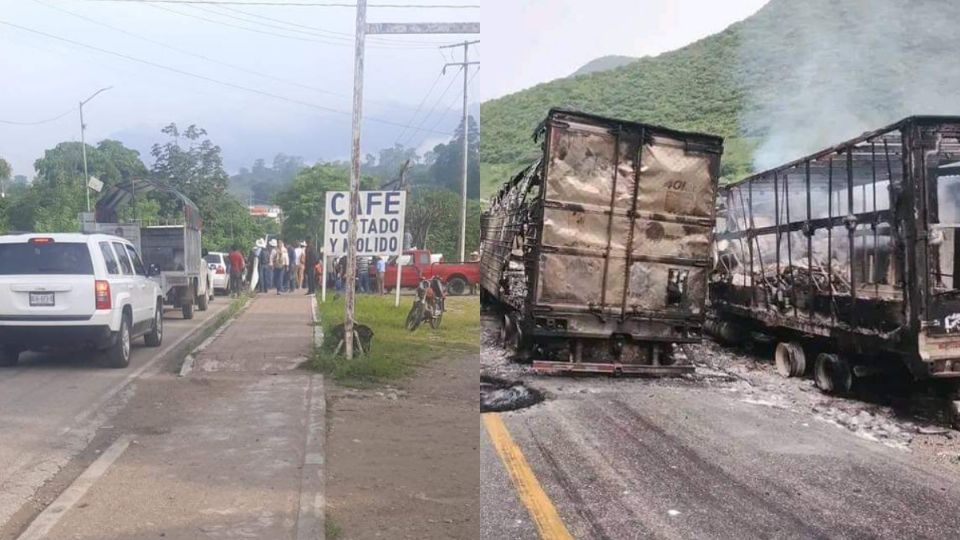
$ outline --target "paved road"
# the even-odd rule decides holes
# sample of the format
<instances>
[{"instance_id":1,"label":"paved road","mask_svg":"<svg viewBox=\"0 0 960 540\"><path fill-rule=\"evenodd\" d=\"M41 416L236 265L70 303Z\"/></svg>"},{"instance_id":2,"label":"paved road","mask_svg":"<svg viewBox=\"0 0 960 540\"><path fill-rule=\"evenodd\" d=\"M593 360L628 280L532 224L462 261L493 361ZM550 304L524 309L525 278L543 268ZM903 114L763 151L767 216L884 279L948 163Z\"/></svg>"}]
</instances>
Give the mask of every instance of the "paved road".
<instances>
[{"instance_id":1,"label":"paved road","mask_svg":"<svg viewBox=\"0 0 960 540\"><path fill-rule=\"evenodd\" d=\"M498 415L517 453L503 457L503 436L493 439L490 419L481 429L481 537L487 539L567 538L563 533L551 535L544 503L557 511L563 529L576 539L695 538L960 538L960 469L956 464L932 462L919 448L911 450L893 438L871 437L869 430L855 431L830 421L830 404L792 403L784 397L803 393L801 381L774 378L769 384L741 379L730 382L706 377L682 380L541 377L505 360L506 354L492 343L497 324L488 318L484 322L483 372L509 379L518 379L547 392L548 399L539 405ZM530 474L525 484L521 476L525 463Z\"/></svg>"},{"instance_id":2,"label":"paved road","mask_svg":"<svg viewBox=\"0 0 960 540\"><path fill-rule=\"evenodd\" d=\"M91 442L99 428L107 424L130 397L131 386L118 390L125 382L144 372L161 367L155 360L175 346L189 333L228 306L228 299L218 298L206 312L197 312L194 321L183 320L178 312L168 311L165 323L164 345L159 348L145 348L139 339L132 350L131 363L127 369L116 370L98 366L93 357L75 354L24 354L18 367L0 369L0 490L0 532L16 512L33 498L38 488L51 479Z\"/></svg>"},{"instance_id":3,"label":"paved road","mask_svg":"<svg viewBox=\"0 0 960 540\"><path fill-rule=\"evenodd\" d=\"M860 438L843 429L791 411L745 402L718 389L647 381L552 381L545 383L557 397L533 408L501 415L511 435L574 537L605 539L660 537L673 538L795 538L803 537L943 538L960 536L960 475L934 464L922 464L909 453ZM482 528L484 538L536 538L535 529L486 433L482 434Z\"/></svg>"},{"instance_id":4,"label":"paved road","mask_svg":"<svg viewBox=\"0 0 960 540\"><path fill-rule=\"evenodd\" d=\"M261 296L194 355L193 370L182 378L168 372L145 376L137 381L135 394L111 420L109 444L83 474L32 522L23 537L30 540L112 540L221 538L322 539L324 399L322 376L298 368L310 354L313 335L310 298L300 294L276 296Z\"/></svg>"}]
</instances>

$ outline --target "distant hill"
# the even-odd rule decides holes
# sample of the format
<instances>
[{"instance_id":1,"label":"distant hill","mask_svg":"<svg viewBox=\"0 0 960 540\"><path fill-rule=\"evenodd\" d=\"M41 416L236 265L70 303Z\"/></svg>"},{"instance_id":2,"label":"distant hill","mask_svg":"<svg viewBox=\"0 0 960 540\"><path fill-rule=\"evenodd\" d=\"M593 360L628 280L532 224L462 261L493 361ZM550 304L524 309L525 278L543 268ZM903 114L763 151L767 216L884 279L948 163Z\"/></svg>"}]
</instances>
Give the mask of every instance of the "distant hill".
<instances>
[{"instance_id":1,"label":"distant hill","mask_svg":"<svg viewBox=\"0 0 960 540\"><path fill-rule=\"evenodd\" d=\"M553 81L481 104L481 121L485 132L481 142L482 184L485 195L537 152L529 135L551 106L561 106L622 118L727 136L723 173L729 179L781 163L913 114L960 114L960 57L956 53L960 44L960 3L953 0L870 0L773 0L757 13L721 32L674 51L641 59L616 68Z\"/></svg>"},{"instance_id":2,"label":"distant hill","mask_svg":"<svg viewBox=\"0 0 960 540\"><path fill-rule=\"evenodd\" d=\"M605 71L629 64L638 60L634 57L614 55L610 55L597 58L589 62L581 67L575 72L571 76L585 75L597 72Z\"/></svg>"}]
</instances>

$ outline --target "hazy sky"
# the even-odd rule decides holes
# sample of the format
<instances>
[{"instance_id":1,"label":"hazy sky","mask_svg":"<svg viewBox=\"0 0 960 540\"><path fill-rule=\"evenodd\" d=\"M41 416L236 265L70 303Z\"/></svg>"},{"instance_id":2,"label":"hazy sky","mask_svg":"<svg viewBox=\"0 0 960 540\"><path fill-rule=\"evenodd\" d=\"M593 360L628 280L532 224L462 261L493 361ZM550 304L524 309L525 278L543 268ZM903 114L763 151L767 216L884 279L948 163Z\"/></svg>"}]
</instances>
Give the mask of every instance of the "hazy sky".
<instances>
[{"instance_id":1,"label":"hazy sky","mask_svg":"<svg viewBox=\"0 0 960 540\"><path fill-rule=\"evenodd\" d=\"M113 136L143 151L162 138L159 129L171 121L184 125L195 123L207 128L213 141L223 146L229 169L259 157L270 160L276 151L300 155L308 160L345 158L349 152L355 10L351 8L315 7L194 6L87 0L0 0L0 23L11 23L46 35L0 24L0 121L31 122L54 118L103 86L114 86L85 106L88 144ZM441 69L453 52L439 50L435 45L463 40L464 36L381 37L367 48L364 151L373 151L396 141L425 146L448 138L442 133L410 132L398 137L429 89L434 88L412 125L418 126L432 108L422 127L448 133L458 124L462 83L455 70L438 79ZM15 174L33 175L33 161L59 141L79 140L79 119L75 110L58 120L30 127L0 123L0 155L12 163ZM478 21L480 9L395 9L370 7L369 22ZM193 74L311 104L317 107L292 103L60 41L52 35ZM422 0L412 4L479 4L479 0ZM369 121L373 117L385 118L402 125L396 126ZM204 56L242 69L209 62L192 55ZM315 107L334 109L347 114L332 113ZM126 34L96 23L121 28ZM85 16L86 21L62 10ZM160 44L183 50L179 53Z\"/></svg>"},{"instance_id":2,"label":"hazy sky","mask_svg":"<svg viewBox=\"0 0 960 540\"><path fill-rule=\"evenodd\" d=\"M479 86L480 98L485 100L511 93L538 83L569 75L594 58L607 55L644 56L671 50L722 30L729 25L756 12L767 0L483 0L482 16L486 70Z\"/></svg>"}]
</instances>

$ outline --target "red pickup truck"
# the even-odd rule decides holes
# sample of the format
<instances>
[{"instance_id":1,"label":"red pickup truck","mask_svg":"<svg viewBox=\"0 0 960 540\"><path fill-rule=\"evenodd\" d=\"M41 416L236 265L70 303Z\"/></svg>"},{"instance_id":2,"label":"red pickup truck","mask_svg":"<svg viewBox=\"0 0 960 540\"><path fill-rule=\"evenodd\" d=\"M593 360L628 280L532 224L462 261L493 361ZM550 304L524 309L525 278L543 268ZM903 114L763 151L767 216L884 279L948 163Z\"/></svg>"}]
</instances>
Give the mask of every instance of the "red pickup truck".
<instances>
[{"instance_id":1,"label":"red pickup truck","mask_svg":"<svg viewBox=\"0 0 960 540\"><path fill-rule=\"evenodd\" d=\"M420 279L430 279L435 275L439 276L445 285L448 294L455 295L462 295L474 291L479 281L479 262L449 263L440 262L436 263L431 262L431 252L427 250L411 250L403 253L409 257L410 263L402 265L401 288L415 288L418 284ZM388 290L392 290L396 285L396 259L389 261L385 268L384 285Z\"/></svg>"}]
</instances>

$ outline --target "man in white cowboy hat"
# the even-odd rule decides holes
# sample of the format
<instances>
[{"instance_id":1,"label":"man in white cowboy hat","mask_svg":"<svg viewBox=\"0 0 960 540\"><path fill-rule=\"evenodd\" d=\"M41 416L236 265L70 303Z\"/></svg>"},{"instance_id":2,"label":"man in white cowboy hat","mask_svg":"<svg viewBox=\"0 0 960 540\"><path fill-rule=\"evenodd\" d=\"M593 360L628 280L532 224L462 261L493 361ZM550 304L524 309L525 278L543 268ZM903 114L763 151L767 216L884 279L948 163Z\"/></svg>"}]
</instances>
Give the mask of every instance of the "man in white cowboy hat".
<instances>
[{"instance_id":1,"label":"man in white cowboy hat","mask_svg":"<svg viewBox=\"0 0 960 540\"><path fill-rule=\"evenodd\" d=\"M266 246L266 242L262 237L256 240L249 266L251 274L250 278L253 283L253 272L256 271L256 283L255 292L262 292L264 284L264 273L263 256Z\"/></svg>"}]
</instances>

